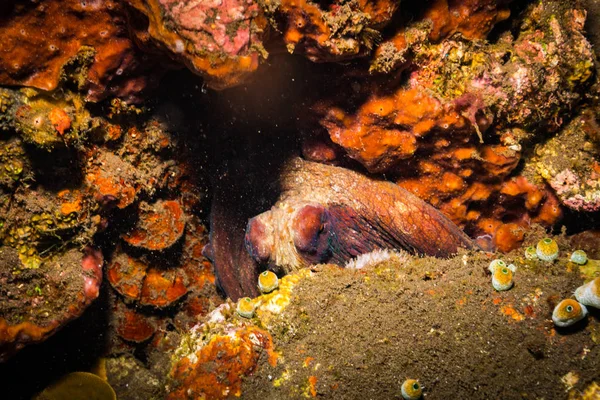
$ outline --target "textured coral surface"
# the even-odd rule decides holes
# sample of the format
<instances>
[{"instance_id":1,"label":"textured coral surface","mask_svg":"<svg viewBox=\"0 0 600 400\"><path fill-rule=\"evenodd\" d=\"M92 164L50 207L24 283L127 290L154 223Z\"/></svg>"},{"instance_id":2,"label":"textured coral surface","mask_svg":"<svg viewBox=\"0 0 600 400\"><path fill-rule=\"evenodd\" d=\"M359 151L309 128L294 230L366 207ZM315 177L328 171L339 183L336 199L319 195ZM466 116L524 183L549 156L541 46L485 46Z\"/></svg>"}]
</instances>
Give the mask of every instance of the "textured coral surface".
<instances>
[{"instance_id":1,"label":"textured coral surface","mask_svg":"<svg viewBox=\"0 0 600 400\"><path fill-rule=\"evenodd\" d=\"M263 0L259 2L264 8L278 30L281 30L284 42L289 52L305 54L311 61L338 61L363 56L369 53L380 39L381 34L377 29L383 28L390 20L392 16L399 6L400 2L386 0L334 1L330 3L314 2L309 0L295 1L285 0L281 1Z\"/></svg>"},{"instance_id":2,"label":"textured coral surface","mask_svg":"<svg viewBox=\"0 0 600 400\"><path fill-rule=\"evenodd\" d=\"M121 400L180 398L396 398L403 379L418 378L428 398L592 398L597 391L598 312L590 308L588 319L569 329L556 329L551 322L552 308L587 279L598 276L600 203L598 47L597 1L519 0L336 0L332 1L66 0L0 1L0 370L5 398L26 399L69 372L93 370L109 382ZM525 249L547 235L558 240L560 260L546 263L525 258ZM512 290L494 292L487 266L498 257L514 266ZM256 279L266 268L279 275L279 289L261 296ZM394 253L393 248L448 258L460 247L472 248L448 260ZM256 306L253 317L239 316L234 301L247 294L246 306ZM581 267L567 260L574 249L586 250L590 260Z\"/></svg>"},{"instance_id":3,"label":"textured coral surface","mask_svg":"<svg viewBox=\"0 0 600 400\"><path fill-rule=\"evenodd\" d=\"M129 4L144 15L147 21L140 21L134 28L136 38L146 46L150 46L154 43L158 48L164 48L173 57L183 62L193 71L203 76L212 88L226 88L237 84L258 67L259 60L266 54L261 41L266 27L266 22L257 3L250 1L229 0L218 2L165 0L128 0Z\"/></svg>"},{"instance_id":4,"label":"textured coral surface","mask_svg":"<svg viewBox=\"0 0 600 400\"><path fill-rule=\"evenodd\" d=\"M23 268L21 258L15 249L3 246L0 251L0 281L2 285L2 295L3 301L0 307L0 361L4 361L16 351L29 344L43 341L64 324L80 316L88 305L98 297L100 284L102 277L102 256L98 251L88 250L85 255L78 251L72 250L59 257L47 260L35 269Z\"/></svg>"},{"instance_id":5,"label":"textured coral surface","mask_svg":"<svg viewBox=\"0 0 600 400\"><path fill-rule=\"evenodd\" d=\"M422 18L407 24L401 28L390 38L384 41L378 46L372 63L371 70L382 72L388 72L393 69L404 66L407 60L411 58L413 48L427 41L437 42L447 37L458 34L469 40L485 39L488 34L496 24L508 18L511 12L507 6L510 1L495 0L479 1L481 0L469 1L435 0L423 13Z\"/></svg>"},{"instance_id":6,"label":"textured coral surface","mask_svg":"<svg viewBox=\"0 0 600 400\"><path fill-rule=\"evenodd\" d=\"M589 85L594 59L590 45L583 35L584 12L576 8L566 8L561 3L548 1L531 5L525 12L523 31L517 38L508 33L496 44L479 44L454 38L446 39L437 44L423 44L413 50L415 69L405 84L390 92L390 87L378 88L353 112L325 103L316 105L316 112L322 116L320 122L333 142L372 172L386 172L396 175L398 184L438 207L473 236L480 237L480 244L486 248L507 251L518 245L523 237L522 232L532 221L552 226L561 215L554 195L534 179L519 176L517 168L527 141L542 137L546 132L563 129L563 120L571 117L571 108L582 100L577 91ZM561 9L560 17L554 13Z\"/></svg>"},{"instance_id":7,"label":"textured coral surface","mask_svg":"<svg viewBox=\"0 0 600 400\"><path fill-rule=\"evenodd\" d=\"M96 100L115 95L130 99L138 99L139 93L151 82L142 72L150 69L148 64L144 65L140 52L136 50L129 37L121 3L117 1L44 0L40 2L18 2L8 1L0 14L0 84L9 85L29 86L49 91L56 89L62 77L69 74L79 74L77 83L86 93L88 99Z\"/></svg>"},{"instance_id":8,"label":"textured coral surface","mask_svg":"<svg viewBox=\"0 0 600 400\"><path fill-rule=\"evenodd\" d=\"M209 339L208 343L195 353L178 361L171 373L173 380L177 382L175 389L166 397L170 399L184 399L202 397L217 399L233 396L237 397L241 395L242 376L252 373L259 359L264 352L273 353L270 334L256 327L241 327L237 329L233 328L224 335L216 335Z\"/></svg>"}]
</instances>

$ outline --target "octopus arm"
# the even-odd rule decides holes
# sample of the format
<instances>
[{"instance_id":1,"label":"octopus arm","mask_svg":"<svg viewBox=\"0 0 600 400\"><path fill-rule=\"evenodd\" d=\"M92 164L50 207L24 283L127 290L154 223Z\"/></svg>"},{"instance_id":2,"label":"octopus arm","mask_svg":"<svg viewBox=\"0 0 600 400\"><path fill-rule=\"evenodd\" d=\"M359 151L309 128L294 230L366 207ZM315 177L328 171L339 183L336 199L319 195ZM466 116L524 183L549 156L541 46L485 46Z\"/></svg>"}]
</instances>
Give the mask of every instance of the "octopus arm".
<instances>
[{"instance_id":1,"label":"octopus arm","mask_svg":"<svg viewBox=\"0 0 600 400\"><path fill-rule=\"evenodd\" d=\"M249 296L255 297L259 294L256 285L258 278L258 265L246 251L244 243L244 232L246 220L233 214L231 208L223 209L221 202L215 201L211 211L210 244L208 248L207 255L213 263L217 280L217 284L222 291L234 301L242 297Z\"/></svg>"},{"instance_id":2,"label":"octopus arm","mask_svg":"<svg viewBox=\"0 0 600 400\"><path fill-rule=\"evenodd\" d=\"M460 247L470 249L478 247L459 227L437 209L397 185L385 182L374 182L380 194L376 201L370 200L371 206L367 208L369 215L368 220L376 222L377 229L386 231L401 248L418 254L441 257L447 257L457 252Z\"/></svg>"}]
</instances>

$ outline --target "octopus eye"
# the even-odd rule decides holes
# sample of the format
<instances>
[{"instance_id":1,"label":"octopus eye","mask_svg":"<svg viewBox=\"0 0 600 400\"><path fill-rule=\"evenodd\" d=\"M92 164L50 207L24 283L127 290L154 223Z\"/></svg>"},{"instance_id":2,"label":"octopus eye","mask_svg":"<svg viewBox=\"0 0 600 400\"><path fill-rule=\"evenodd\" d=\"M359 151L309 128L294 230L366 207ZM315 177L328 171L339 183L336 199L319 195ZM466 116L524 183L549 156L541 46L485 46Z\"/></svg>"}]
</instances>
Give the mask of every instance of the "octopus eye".
<instances>
[{"instance_id":1,"label":"octopus eye","mask_svg":"<svg viewBox=\"0 0 600 400\"><path fill-rule=\"evenodd\" d=\"M508 268L503 268L502 267L501 272L506 275L507 273L508 275Z\"/></svg>"},{"instance_id":2,"label":"octopus eye","mask_svg":"<svg viewBox=\"0 0 600 400\"><path fill-rule=\"evenodd\" d=\"M573 306L569 305L566 307L566 311L569 313L573 312Z\"/></svg>"},{"instance_id":3,"label":"octopus eye","mask_svg":"<svg viewBox=\"0 0 600 400\"><path fill-rule=\"evenodd\" d=\"M312 263L317 263L325 261L329 255L330 230L328 224L329 215L326 209L321 206L306 205L299 210L294 217L292 224L293 238L294 245L303 258Z\"/></svg>"},{"instance_id":4,"label":"octopus eye","mask_svg":"<svg viewBox=\"0 0 600 400\"><path fill-rule=\"evenodd\" d=\"M418 383L415 382L412 387L414 388L412 389L416 391L419 390L420 387Z\"/></svg>"}]
</instances>

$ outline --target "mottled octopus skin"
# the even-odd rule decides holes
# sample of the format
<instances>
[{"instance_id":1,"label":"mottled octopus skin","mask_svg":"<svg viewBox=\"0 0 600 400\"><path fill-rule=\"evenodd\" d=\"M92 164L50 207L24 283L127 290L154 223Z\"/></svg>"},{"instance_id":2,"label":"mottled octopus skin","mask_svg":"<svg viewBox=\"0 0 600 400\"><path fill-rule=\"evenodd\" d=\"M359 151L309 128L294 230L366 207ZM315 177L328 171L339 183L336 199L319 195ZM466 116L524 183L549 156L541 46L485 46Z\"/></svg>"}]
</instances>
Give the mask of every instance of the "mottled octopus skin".
<instances>
[{"instance_id":1,"label":"mottled octopus skin","mask_svg":"<svg viewBox=\"0 0 600 400\"><path fill-rule=\"evenodd\" d=\"M211 215L210 241L203 253L213 262L219 288L229 297L235 301L243 297L255 297L259 294L257 284L259 272L268 267L280 272L288 272L307 265L324 262L335 263L342 266L355 256L379 249L403 249L414 253L444 257L454 253L461 247L472 248L477 246L457 226L433 207L393 183L375 180L349 170L294 158L284 166L263 165L257 178L266 183L279 176L279 199L272 209L248 220L277 200L264 185L258 188L249 182L255 182L246 168L237 172L235 167L229 167L215 187ZM234 179L240 172L244 172L244 180Z\"/></svg>"},{"instance_id":2,"label":"mottled octopus skin","mask_svg":"<svg viewBox=\"0 0 600 400\"><path fill-rule=\"evenodd\" d=\"M334 263L342 266L356 256L378 249L401 249L418 254L443 257L456 253L460 247L473 248L475 244L455 224L430 205L393 183L372 179L347 169L306 161L296 158L287 165L281 176L282 193L279 200L272 209L251 219L248 223L245 240L248 251L258 263L281 268L286 273L314 263Z\"/></svg>"},{"instance_id":3,"label":"mottled octopus skin","mask_svg":"<svg viewBox=\"0 0 600 400\"><path fill-rule=\"evenodd\" d=\"M235 301L243 297L257 297L260 293L257 286L259 271L258 265L246 250L244 243L244 234L248 219L264 210L276 201L278 192L274 187L272 191L265 182L276 182L280 165L267 157L261 156L251 160L239 160L238 164L231 163L220 167L214 176L218 177L214 183L212 204L210 215L210 227L209 244L203 249L203 255L211 260L214 266L217 286L229 297ZM262 182L261 186L255 183Z\"/></svg>"},{"instance_id":4,"label":"mottled octopus skin","mask_svg":"<svg viewBox=\"0 0 600 400\"><path fill-rule=\"evenodd\" d=\"M239 218L238 211L234 208L224 209L222 203L214 200L211 210L210 244L205 247L203 254L214 263L218 287L229 297L235 301L243 297L255 297L260 294L257 287L258 275L257 263L250 257L244 246L244 225L239 223L244 218Z\"/></svg>"}]
</instances>

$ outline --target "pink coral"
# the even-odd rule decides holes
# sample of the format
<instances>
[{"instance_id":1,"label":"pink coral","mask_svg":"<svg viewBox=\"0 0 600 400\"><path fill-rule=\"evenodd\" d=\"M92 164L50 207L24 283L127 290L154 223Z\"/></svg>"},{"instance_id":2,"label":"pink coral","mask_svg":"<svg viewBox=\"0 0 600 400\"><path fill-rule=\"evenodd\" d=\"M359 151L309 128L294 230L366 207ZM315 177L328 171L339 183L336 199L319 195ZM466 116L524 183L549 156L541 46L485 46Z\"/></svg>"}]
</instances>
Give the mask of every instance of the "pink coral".
<instances>
[{"instance_id":1,"label":"pink coral","mask_svg":"<svg viewBox=\"0 0 600 400\"><path fill-rule=\"evenodd\" d=\"M147 23L132 24L132 29L140 44L148 48L156 48L168 52L171 57L183 63L192 71L203 76L210 87L220 89L237 85L258 67L259 59L267 55L262 45L262 39L265 33L266 20L256 2L244 0L212 0L208 1L196 0L128 0L128 3L146 17ZM132 13L133 20L140 20L140 14Z\"/></svg>"},{"instance_id":2,"label":"pink coral","mask_svg":"<svg viewBox=\"0 0 600 400\"><path fill-rule=\"evenodd\" d=\"M250 16L258 12L258 5L252 1L226 0L216 0L211 1L195 0L184 2L177 0L162 0L161 3L164 8L166 17L179 25L179 31L198 51L204 47L209 51L219 50L235 56L248 47L251 39L250 24ZM239 26L232 32L231 28L234 24Z\"/></svg>"},{"instance_id":3,"label":"pink coral","mask_svg":"<svg viewBox=\"0 0 600 400\"><path fill-rule=\"evenodd\" d=\"M564 205L572 209L580 211L593 212L600 211L600 192L597 192L592 199L588 199L583 196L578 194L563 201Z\"/></svg>"},{"instance_id":4,"label":"pink coral","mask_svg":"<svg viewBox=\"0 0 600 400\"><path fill-rule=\"evenodd\" d=\"M558 195L562 195L577 189L580 185L580 181L576 174L570 169L566 169L561 172L554 177L550 182L551 187L555 190Z\"/></svg>"}]
</instances>

